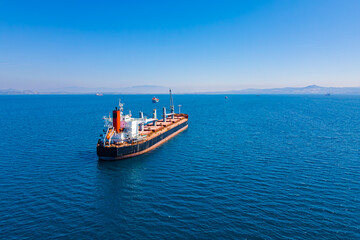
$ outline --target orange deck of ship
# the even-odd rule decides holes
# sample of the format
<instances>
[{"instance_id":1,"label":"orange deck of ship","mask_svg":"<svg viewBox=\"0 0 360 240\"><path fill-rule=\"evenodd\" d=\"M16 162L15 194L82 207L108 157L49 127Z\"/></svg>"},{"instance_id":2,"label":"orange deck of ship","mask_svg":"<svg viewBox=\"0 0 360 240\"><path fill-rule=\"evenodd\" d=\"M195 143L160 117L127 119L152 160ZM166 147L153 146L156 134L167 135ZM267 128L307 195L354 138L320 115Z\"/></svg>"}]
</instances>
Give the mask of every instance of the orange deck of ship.
<instances>
[{"instance_id":1,"label":"orange deck of ship","mask_svg":"<svg viewBox=\"0 0 360 240\"><path fill-rule=\"evenodd\" d=\"M134 143L129 143L113 144L106 146L109 147L122 147L141 143L149 140L173 128L187 121L189 119L188 118L187 114L175 114L173 120L171 117L167 117L165 122L164 123L163 119L157 121L155 127L152 122L144 126L144 130L139 132L141 136L142 135L147 135L146 139L142 141Z\"/></svg>"}]
</instances>

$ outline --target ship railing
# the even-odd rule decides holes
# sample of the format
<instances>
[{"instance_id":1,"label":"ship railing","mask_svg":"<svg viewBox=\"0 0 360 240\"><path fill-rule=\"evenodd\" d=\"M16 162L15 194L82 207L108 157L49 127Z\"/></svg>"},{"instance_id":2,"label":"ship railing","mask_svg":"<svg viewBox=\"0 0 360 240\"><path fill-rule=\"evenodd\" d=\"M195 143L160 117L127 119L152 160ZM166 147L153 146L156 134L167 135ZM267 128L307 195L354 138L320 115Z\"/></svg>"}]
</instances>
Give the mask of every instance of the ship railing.
<instances>
[{"instance_id":1,"label":"ship railing","mask_svg":"<svg viewBox=\"0 0 360 240\"><path fill-rule=\"evenodd\" d=\"M135 140L135 138L131 141L133 142L135 142L133 143L139 142L144 140L148 137L144 136L141 136L137 137Z\"/></svg>"}]
</instances>

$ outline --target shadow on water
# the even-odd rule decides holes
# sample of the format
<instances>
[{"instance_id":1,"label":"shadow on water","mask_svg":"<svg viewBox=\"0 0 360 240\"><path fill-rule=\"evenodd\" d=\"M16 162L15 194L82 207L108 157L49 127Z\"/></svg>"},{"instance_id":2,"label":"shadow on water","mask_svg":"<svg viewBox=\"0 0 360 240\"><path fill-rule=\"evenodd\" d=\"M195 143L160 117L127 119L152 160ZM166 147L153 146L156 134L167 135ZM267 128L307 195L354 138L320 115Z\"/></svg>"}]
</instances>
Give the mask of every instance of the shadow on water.
<instances>
[{"instance_id":1,"label":"shadow on water","mask_svg":"<svg viewBox=\"0 0 360 240\"><path fill-rule=\"evenodd\" d=\"M110 219L117 219L118 221L122 221L122 216L124 215L124 211L132 211L134 202L140 201L146 196L146 181L147 177L146 173L147 169L147 163L150 159L149 156L140 156L136 157L114 161L98 161L97 165L96 184L96 204L98 209L102 209L102 214L108 215Z\"/></svg>"},{"instance_id":2,"label":"shadow on water","mask_svg":"<svg viewBox=\"0 0 360 240\"><path fill-rule=\"evenodd\" d=\"M98 186L106 186L110 188L116 188L114 189L122 188L126 189L131 188L137 188L137 185L142 183L143 175L144 170L146 170L146 163L150 158L147 156L139 156L137 157L129 158L125 159L112 161L108 161L98 160L97 167L97 174Z\"/></svg>"},{"instance_id":3,"label":"shadow on water","mask_svg":"<svg viewBox=\"0 0 360 240\"><path fill-rule=\"evenodd\" d=\"M111 161L101 160L97 160L98 162L97 166L99 171L99 172L104 171L114 171L118 170L123 171L121 170L132 168L132 169L141 168L144 162L148 160L149 158L148 156L140 155L142 156L137 156L135 157L117 160Z\"/></svg>"}]
</instances>

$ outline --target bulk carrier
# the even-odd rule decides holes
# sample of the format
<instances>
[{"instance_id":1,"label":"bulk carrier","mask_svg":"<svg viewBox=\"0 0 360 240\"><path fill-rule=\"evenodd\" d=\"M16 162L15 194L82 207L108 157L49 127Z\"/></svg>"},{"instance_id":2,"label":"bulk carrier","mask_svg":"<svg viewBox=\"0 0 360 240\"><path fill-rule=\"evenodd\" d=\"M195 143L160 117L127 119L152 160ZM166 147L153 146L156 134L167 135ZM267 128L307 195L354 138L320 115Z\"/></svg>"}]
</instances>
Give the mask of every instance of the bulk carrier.
<instances>
[{"instance_id":1,"label":"bulk carrier","mask_svg":"<svg viewBox=\"0 0 360 240\"><path fill-rule=\"evenodd\" d=\"M97 149L97 154L100 160L117 160L136 156L147 152L159 146L179 133L188 128L188 115L186 114L180 113L180 104L179 107L179 113L175 113L171 90L170 91L170 113L167 113L165 106L163 109L162 119L157 119L157 112L154 108L152 118L147 118L141 111L139 114L139 118L133 118L130 111L129 115L123 113L123 106L124 104L119 101L119 106L114 109L112 118L110 117L104 117L105 123L104 135L99 135L102 137L98 140Z\"/></svg>"}]
</instances>

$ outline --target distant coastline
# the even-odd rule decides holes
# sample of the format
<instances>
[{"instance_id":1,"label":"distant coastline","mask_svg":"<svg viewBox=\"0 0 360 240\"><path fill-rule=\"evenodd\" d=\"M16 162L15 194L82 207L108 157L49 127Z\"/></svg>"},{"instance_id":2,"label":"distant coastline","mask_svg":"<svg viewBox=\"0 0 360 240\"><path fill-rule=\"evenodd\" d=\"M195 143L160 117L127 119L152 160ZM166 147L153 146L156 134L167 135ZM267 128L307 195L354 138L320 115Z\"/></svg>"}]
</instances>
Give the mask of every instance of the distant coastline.
<instances>
[{"instance_id":1,"label":"distant coastline","mask_svg":"<svg viewBox=\"0 0 360 240\"><path fill-rule=\"evenodd\" d=\"M6 89L0 89L0 95L68 95L81 94L90 95L99 93L104 94L167 94L169 88L161 86L143 85L145 86L136 86L124 88L110 88L98 89L73 87L56 91L36 91L28 90ZM180 94L228 94L226 95L235 94L295 94L303 94L308 95L312 94L329 95L335 94L344 95L360 95L360 87L325 87L314 85L303 87L288 87L280 88L258 89L248 88L250 89L235 90L211 92L201 92L197 91L191 92L192 91L174 92Z\"/></svg>"},{"instance_id":2,"label":"distant coastline","mask_svg":"<svg viewBox=\"0 0 360 240\"><path fill-rule=\"evenodd\" d=\"M280 88L258 89L250 89L236 90L216 92L213 92L213 94L319 94L330 95L334 94L351 95L359 95L360 93L360 87L325 87L314 85L309 85L311 86L301 87L288 87Z\"/></svg>"}]
</instances>

